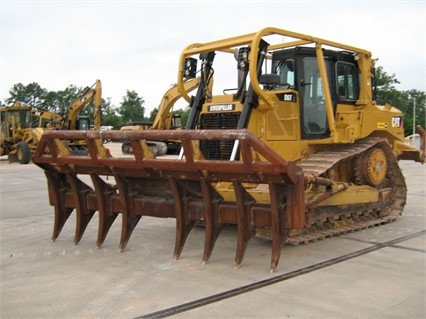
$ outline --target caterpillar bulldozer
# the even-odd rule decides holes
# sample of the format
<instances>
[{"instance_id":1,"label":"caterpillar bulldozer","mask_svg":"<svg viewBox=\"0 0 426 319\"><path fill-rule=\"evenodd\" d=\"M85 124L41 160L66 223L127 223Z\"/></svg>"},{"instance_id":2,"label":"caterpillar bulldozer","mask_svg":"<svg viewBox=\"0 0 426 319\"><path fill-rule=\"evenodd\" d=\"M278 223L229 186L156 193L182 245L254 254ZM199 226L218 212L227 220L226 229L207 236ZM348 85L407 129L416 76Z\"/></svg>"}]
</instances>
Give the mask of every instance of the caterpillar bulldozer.
<instances>
[{"instance_id":1,"label":"caterpillar bulldozer","mask_svg":"<svg viewBox=\"0 0 426 319\"><path fill-rule=\"evenodd\" d=\"M132 233L142 216L176 218L176 237L173 258L178 260L191 229L200 222L206 230L202 263L209 262L216 240L224 226L236 225L237 236L235 266L240 267L250 238L256 236L269 238L272 247L270 270L276 270L283 245L305 243L394 221L402 213L406 200L407 184L397 162L406 159L424 163L424 130L421 150L404 144L403 113L391 104L379 105L374 101L372 88L374 61L369 51L344 44L269 26L257 32L205 43L194 43L185 48L180 57L178 73L178 88L191 107L188 123L183 130L100 131L49 131L44 133L33 160L46 173L50 204L54 207L54 240L73 211L76 215L75 245L79 242L89 221L95 213L99 214L98 246L102 245L113 222L120 214L122 221L119 248L124 250ZM179 155L172 158L157 158L145 143L149 140L179 140L182 148ZM101 143L104 138L118 141L127 140L133 147L133 158L115 156ZM61 140L85 140L89 150L87 156L74 156ZM196 96L189 96L184 86L188 78L194 78L197 71L201 74ZM224 77L218 81L220 66ZM216 67L214 62L216 55L220 61ZM83 179L84 175L90 176L90 181ZM230 79L233 69L236 76ZM114 181L106 180L111 175Z\"/></svg>"},{"instance_id":2,"label":"caterpillar bulldozer","mask_svg":"<svg viewBox=\"0 0 426 319\"><path fill-rule=\"evenodd\" d=\"M136 131L141 130L167 130L182 129L181 118L178 114L174 114L171 110L175 104L182 96L180 89L176 83L165 93L157 109L157 114L153 123L139 122L134 122L128 123L119 130L127 131L132 130ZM179 141L173 140L163 142L159 141L145 141L155 156L161 156L167 154L175 154L179 153L180 147ZM186 94L197 88L200 82L200 78L189 78L185 81L183 89ZM122 143L122 154L132 154L133 152L131 143L127 141Z\"/></svg>"}]
</instances>

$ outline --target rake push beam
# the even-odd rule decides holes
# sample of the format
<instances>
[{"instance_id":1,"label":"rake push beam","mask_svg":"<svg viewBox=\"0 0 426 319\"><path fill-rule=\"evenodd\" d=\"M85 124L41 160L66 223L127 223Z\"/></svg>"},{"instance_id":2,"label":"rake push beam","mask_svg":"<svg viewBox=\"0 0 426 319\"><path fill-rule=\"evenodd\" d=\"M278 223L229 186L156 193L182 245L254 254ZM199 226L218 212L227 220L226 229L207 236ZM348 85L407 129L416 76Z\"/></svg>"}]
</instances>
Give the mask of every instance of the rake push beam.
<instances>
[{"instance_id":1,"label":"rake push beam","mask_svg":"<svg viewBox=\"0 0 426 319\"><path fill-rule=\"evenodd\" d=\"M205 242L202 262L207 263L213 250L215 242L224 225L235 224L238 232L235 263L237 267L241 264L249 240L258 226L271 229L272 242L271 270L275 269L279 261L281 249L290 229L302 228L304 224L304 182L302 170L292 163L284 160L251 133L244 130L124 131L49 131L44 134L32 161L46 171L50 203L55 209L53 240L58 237L68 217L75 211L77 222L74 242L78 243L95 212L99 213L99 225L97 246L101 246L118 214L123 219L119 249L124 250L132 233L142 216L149 216L165 218L176 218L176 238L173 258L178 260L189 233L196 222L202 222L205 226ZM205 160L198 145L204 140L225 141L239 141L239 156L237 160ZM183 150L184 158L156 158L146 144L146 140L172 140L180 140ZM133 157L113 157L101 141L129 141L133 148ZM66 146L68 141L84 140L88 148L88 155L73 155ZM254 190L260 185L269 190L269 199L258 198ZM93 185L89 185L80 179L79 175L89 175ZM115 184L111 184L106 180L106 176L113 176Z\"/></svg>"}]
</instances>

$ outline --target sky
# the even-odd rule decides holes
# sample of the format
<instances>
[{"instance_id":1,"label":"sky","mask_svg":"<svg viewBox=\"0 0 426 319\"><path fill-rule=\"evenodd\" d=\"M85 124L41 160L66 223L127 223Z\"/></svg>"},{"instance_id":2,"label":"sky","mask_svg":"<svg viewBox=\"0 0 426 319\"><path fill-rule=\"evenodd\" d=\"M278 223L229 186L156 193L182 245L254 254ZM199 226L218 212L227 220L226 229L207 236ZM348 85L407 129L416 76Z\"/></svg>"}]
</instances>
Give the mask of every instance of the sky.
<instances>
[{"instance_id":1,"label":"sky","mask_svg":"<svg viewBox=\"0 0 426 319\"><path fill-rule=\"evenodd\" d=\"M159 104L163 95L177 80L178 63L182 50L191 43L204 42L255 32L266 27L276 27L338 42L371 51L374 58L378 58L377 65L383 67L388 74L394 74L401 84L397 88L401 90L426 90L426 0L408 1L319 1L249 1L209 1L205 0L191 1L85 1L81 0L67 1L18 1L0 0L0 100L5 100L14 84L21 83L25 85L35 82L49 91L63 90L70 85L81 87L91 86L99 78L102 83L102 95L104 99L110 98L113 105L118 106L128 90L135 90L145 101L146 115Z\"/></svg>"}]
</instances>

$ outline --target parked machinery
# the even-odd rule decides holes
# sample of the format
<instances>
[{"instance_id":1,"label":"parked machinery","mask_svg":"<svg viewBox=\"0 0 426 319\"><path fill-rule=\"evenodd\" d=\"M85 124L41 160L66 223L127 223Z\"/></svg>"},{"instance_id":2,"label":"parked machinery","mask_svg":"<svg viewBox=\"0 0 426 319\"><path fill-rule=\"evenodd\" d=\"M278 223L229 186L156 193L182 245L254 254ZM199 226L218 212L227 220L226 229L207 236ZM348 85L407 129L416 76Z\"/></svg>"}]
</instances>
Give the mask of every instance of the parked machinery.
<instances>
[{"instance_id":1,"label":"parked machinery","mask_svg":"<svg viewBox=\"0 0 426 319\"><path fill-rule=\"evenodd\" d=\"M31 161L31 156L34 152L46 126L56 126L61 121L61 116L53 112L43 111L38 110L29 105L16 101L13 105L0 107L1 130L0 134L1 146L1 155L8 155L9 162L18 162L22 164L27 164Z\"/></svg>"},{"instance_id":2,"label":"parked machinery","mask_svg":"<svg viewBox=\"0 0 426 319\"><path fill-rule=\"evenodd\" d=\"M121 130L125 131L154 130L173 130L182 128L181 117L171 111L176 102L182 97L181 90L176 83L165 93L157 109L157 114L153 123L139 122L131 122L122 127ZM167 154L175 154L179 153L180 147L179 141L173 140L166 141L145 141L155 156L159 156ZM188 78L183 85L183 89L186 94L198 87L200 80L199 78ZM132 144L125 140L122 144L122 154L133 154Z\"/></svg>"},{"instance_id":3,"label":"parked machinery","mask_svg":"<svg viewBox=\"0 0 426 319\"><path fill-rule=\"evenodd\" d=\"M235 224L238 232L235 265L241 264L249 239L254 235L270 238L272 243L271 271L276 269L283 243L298 244L392 221L402 213L406 200L406 184L398 164L400 158L424 162L424 151L403 143L403 113L391 104L377 105L372 96L372 81L374 62L369 51L327 40L276 28L266 28L257 32L206 43L197 43L187 46L181 53L178 76L178 86L182 95L192 105L189 119L185 130L162 130L93 132L45 132L33 161L46 172L51 205L55 206L55 223L53 239L57 237L70 214L75 209L77 216L75 243L80 240L88 223L95 212L99 211L99 229L97 245L101 245L112 223L119 214L122 218L121 251L125 248L133 230L142 216L168 217L176 218L176 236L174 259L181 254L186 238L195 223L201 222L205 227L204 263L209 260L217 237L224 225ZM178 139L183 147L178 158L156 158L144 141ZM104 138L129 141L133 148L134 158L114 158L101 143ZM89 157L74 157L59 141L65 139L85 139L89 149ZM200 83L195 97L190 98L184 88L185 79L194 74L200 61ZM230 63L223 63L225 56L236 57L237 84L229 84ZM79 178L79 174L90 174L93 185L86 184ZM217 81L221 62L225 67L223 81ZM114 176L115 186L106 182L104 176ZM221 55L220 63L214 67L214 58ZM222 92L216 89L218 83L223 83ZM214 73L216 86L211 86Z\"/></svg>"},{"instance_id":4,"label":"parked machinery","mask_svg":"<svg viewBox=\"0 0 426 319\"><path fill-rule=\"evenodd\" d=\"M93 100L94 114L94 122L93 129L99 130L101 122L101 106L102 102L101 93L101 83L98 79L93 86L84 91L82 95L70 104L67 109L67 112L64 118L59 114L50 111L38 109L28 105L16 101L13 105L0 107L1 127L1 155L8 155L10 162L18 161L22 164L27 164L31 161L31 157L35 150L42 135L45 130L87 130L91 129L89 117L80 115L80 111ZM72 140L64 143L75 152L85 154L87 151L84 140Z\"/></svg>"},{"instance_id":5,"label":"parked machinery","mask_svg":"<svg viewBox=\"0 0 426 319\"><path fill-rule=\"evenodd\" d=\"M67 112L62 121L62 130L79 130L83 131L90 130L101 130L101 118L102 96L102 88L100 79L96 81L92 86L88 88L75 100L67 107ZM87 148L85 140L65 140L63 141L70 150L75 154L80 154L82 155L87 154ZM90 121L89 116L80 114L83 108L91 103L93 103L93 125Z\"/></svg>"}]
</instances>

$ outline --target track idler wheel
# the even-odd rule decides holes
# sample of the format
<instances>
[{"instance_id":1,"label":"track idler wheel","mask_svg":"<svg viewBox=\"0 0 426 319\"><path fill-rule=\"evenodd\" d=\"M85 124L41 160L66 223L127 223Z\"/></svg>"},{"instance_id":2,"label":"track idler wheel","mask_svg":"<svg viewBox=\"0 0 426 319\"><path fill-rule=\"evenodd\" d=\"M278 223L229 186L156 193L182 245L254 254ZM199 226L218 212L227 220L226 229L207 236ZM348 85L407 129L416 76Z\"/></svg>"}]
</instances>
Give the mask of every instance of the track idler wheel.
<instances>
[{"instance_id":1,"label":"track idler wheel","mask_svg":"<svg viewBox=\"0 0 426 319\"><path fill-rule=\"evenodd\" d=\"M385 152L379 147L374 147L361 156L360 163L361 182L365 182L374 187L379 186L385 180L388 168L387 158Z\"/></svg>"}]
</instances>

